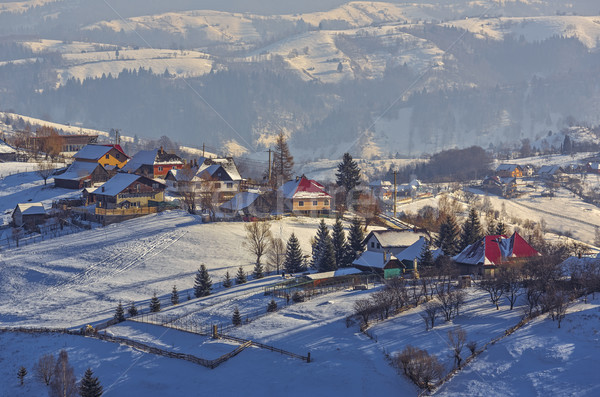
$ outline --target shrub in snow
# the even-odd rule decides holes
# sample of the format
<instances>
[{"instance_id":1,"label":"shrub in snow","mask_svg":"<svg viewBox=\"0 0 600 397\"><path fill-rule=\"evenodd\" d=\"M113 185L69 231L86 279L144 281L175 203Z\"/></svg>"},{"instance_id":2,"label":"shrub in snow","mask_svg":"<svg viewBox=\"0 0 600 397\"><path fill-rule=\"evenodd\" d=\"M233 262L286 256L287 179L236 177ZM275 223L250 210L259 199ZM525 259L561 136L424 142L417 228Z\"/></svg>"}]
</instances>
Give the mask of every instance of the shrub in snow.
<instances>
[{"instance_id":1,"label":"shrub in snow","mask_svg":"<svg viewBox=\"0 0 600 397\"><path fill-rule=\"evenodd\" d=\"M267 312L276 312L278 307L276 302L275 302L273 298L268 305L267 308Z\"/></svg>"}]
</instances>

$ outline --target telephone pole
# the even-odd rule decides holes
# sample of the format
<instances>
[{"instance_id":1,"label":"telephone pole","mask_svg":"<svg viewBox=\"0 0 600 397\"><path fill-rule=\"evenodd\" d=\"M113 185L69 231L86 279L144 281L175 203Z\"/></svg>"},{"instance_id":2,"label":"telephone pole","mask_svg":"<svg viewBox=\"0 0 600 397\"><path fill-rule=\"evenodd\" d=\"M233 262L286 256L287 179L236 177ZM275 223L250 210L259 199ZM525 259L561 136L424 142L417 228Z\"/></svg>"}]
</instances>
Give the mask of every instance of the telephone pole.
<instances>
[{"instance_id":1,"label":"telephone pole","mask_svg":"<svg viewBox=\"0 0 600 397\"><path fill-rule=\"evenodd\" d=\"M272 168L271 155L272 151L269 147L268 153L269 153L268 176L268 180L269 186L271 183L271 176Z\"/></svg>"},{"instance_id":2,"label":"telephone pole","mask_svg":"<svg viewBox=\"0 0 600 397\"><path fill-rule=\"evenodd\" d=\"M393 217L396 218L396 213L397 209L396 202L397 187L396 182L397 171L395 170L393 171L394 175L394 181L393 200Z\"/></svg>"},{"instance_id":3,"label":"telephone pole","mask_svg":"<svg viewBox=\"0 0 600 397\"><path fill-rule=\"evenodd\" d=\"M205 157L205 143L203 143L203 147L202 151L203 153L202 157Z\"/></svg>"}]
</instances>

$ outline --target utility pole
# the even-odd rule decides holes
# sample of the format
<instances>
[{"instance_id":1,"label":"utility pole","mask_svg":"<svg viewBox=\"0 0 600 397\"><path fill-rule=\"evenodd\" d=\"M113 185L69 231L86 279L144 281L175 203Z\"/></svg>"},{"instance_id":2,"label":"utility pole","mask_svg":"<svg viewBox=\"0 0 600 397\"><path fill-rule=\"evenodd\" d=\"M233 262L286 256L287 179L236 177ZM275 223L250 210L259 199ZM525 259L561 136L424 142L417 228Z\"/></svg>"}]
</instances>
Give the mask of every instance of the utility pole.
<instances>
[{"instance_id":1,"label":"utility pole","mask_svg":"<svg viewBox=\"0 0 600 397\"><path fill-rule=\"evenodd\" d=\"M397 209L396 202L397 188L396 181L397 171L395 170L393 171L394 175L394 181L393 200L393 217L396 218L396 213Z\"/></svg>"},{"instance_id":2,"label":"utility pole","mask_svg":"<svg viewBox=\"0 0 600 397\"><path fill-rule=\"evenodd\" d=\"M119 145L120 143L120 130L118 129L116 129L114 130L115 134L115 145Z\"/></svg>"},{"instance_id":3,"label":"utility pole","mask_svg":"<svg viewBox=\"0 0 600 397\"><path fill-rule=\"evenodd\" d=\"M205 143L203 143L203 150L202 148L203 156L201 157L205 157Z\"/></svg>"}]
</instances>

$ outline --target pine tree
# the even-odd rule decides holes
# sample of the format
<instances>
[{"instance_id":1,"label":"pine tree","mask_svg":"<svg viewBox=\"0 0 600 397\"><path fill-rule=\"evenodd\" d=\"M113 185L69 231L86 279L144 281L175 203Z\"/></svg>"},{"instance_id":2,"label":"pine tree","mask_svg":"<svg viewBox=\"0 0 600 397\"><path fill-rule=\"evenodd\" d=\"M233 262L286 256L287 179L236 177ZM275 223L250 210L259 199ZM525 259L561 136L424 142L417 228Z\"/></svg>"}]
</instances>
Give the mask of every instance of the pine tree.
<instances>
[{"instance_id":1,"label":"pine tree","mask_svg":"<svg viewBox=\"0 0 600 397\"><path fill-rule=\"evenodd\" d=\"M131 317L137 316L138 312L138 311L135 305L135 302L132 301L131 304L128 309L128 313L130 316Z\"/></svg>"},{"instance_id":2,"label":"pine tree","mask_svg":"<svg viewBox=\"0 0 600 397\"><path fill-rule=\"evenodd\" d=\"M83 397L100 397L103 393L103 388L99 382L98 377L94 377L91 368L88 368L85 373L80 382L79 389L79 394Z\"/></svg>"},{"instance_id":3,"label":"pine tree","mask_svg":"<svg viewBox=\"0 0 600 397\"><path fill-rule=\"evenodd\" d=\"M366 247L364 241L365 237L364 234L361 220L358 218L354 218L351 223L351 226L349 230L348 243L348 258L347 263L351 264L351 263L363 253Z\"/></svg>"},{"instance_id":4,"label":"pine tree","mask_svg":"<svg viewBox=\"0 0 600 397\"><path fill-rule=\"evenodd\" d=\"M487 224L486 235L495 235L497 230L497 225L495 221L492 217L489 217L487 221Z\"/></svg>"},{"instance_id":5,"label":"pine tree","mask_svg":"<svg viewBox=\"0 0 600 397\"><path fill-rule=\"evenodd\" d=\"M483 236L482 228L480 222L477 212L474 208L471 208L467 219L463 224L460 242L460 251L466 248L466 247L479 241Z\"/></svg>"},{"instance_id":6,"label":"pine tree","mask_svg":"<svg viewBox=\"0 0 600 397\"><path fill-rule=\"evenodd\" d=\"M260 279L264 277L263 268L262 264L259 262L257 262L254 267L253 271L253 275L254 279Z\"/></svg>"},{"instance_id":7,"label":"pine tree","mask_svg":"<svg viewBox=\"0 0 600 397\"><path fill-rule=\"evenodd\" d=\"M349 153L345 153L343 156L342 162L338 164L336 176L336 184L339 186L344 187L346 194L360 184L360 170L357 164Z\"/></svg>"},{"instance_id":8,"label":"pine tree","mask_svg":"<svg viewBox=\"0 0 600 397\"><path fill-rule=\"evenodd\" d=\"M117 322L121 322L125 321L124 309L123 308L121 301L119 301L118 305L115 311L114 318Z\"/></svg>"},{"instance_id":9,"label":"pine tree","mask_svg":"<svg viewBox=\"0 0 600 397\"><path fill-rule=\"evenodd\" d=\"M171 301L172 305L177 305L179 302L179 294L176 285L174 285L172 290L171 297Z\"/></svg>"},{"instance_id":10,"label":"pine tree","mask_svg":"<svg viewBox=\"0 0 600 397\"><path fill-rule=\"evenodd\" d=\"M347 260L347 252L348 250L346 238L342 222L340 217L337 217L334 225L332 229L332 238L331 238L334 248L335 252L336 264L337 267L342 267L347 265L346 258Z\"/></svg>"},{"instance_id":11,"label":"pine tree","mask_svg":"<svg viewBox=\"0 0 600 397\"><path fill-rule=\"evenodd\" d=\"M236 284L242 284L247 282L247 277L245 272L244 271L242 266L241 265L238 269L236 276Z\"/></svg>"},{"instance_id":12,"label":"pine tree","mask_svg":"<svg viewBox=\"0 0 600 397\"><path fill-rule=\"evenodd\" d=\"M223 282L222 284L224 288L230 288L232 285L232 281L230 277L229 271L227 271Z\"/></svg>"},{"instance_id":13,"label":"pine tree","mask_svg":"<svg viewBox=\"0 0 600 397\"><path fill-rule=\"evenodd\" d=\"M24 378L27 374L27 371L25 367L23 366L21 366L18 371L17 374L18 377L20 381L20 382L21 387L24 383Z\"/></svg>"},{"instance_id":14,"label":"pine tree","mask_svg":"<svg viewBox=\"0 0 600 397\"><path fill-rule=\"evenodd\" d=\"M337 269L336 265L335 256L335 250L331 238L327 234L324 239L320 243L320 245L316 267L319 272L333 271Z\"/></svg>"},{"instance_id":15,"label":"pine tree","mask_svg":"<svg viewBox=\"0 0 600 397\"><path fill-rule=\"evenodd\" d=\"M211 295L212 285L212 281L204 264L202 264L195 277L194 290L194 294L196 298L207 296Z\"/></svg>"},{"instance_id":16,"label":"pine tree","mask_svg":"<svg viewBox=\"0 0 600 397\"><path fill-rule=\"evenodd\" d=\"M232 324L237 327L242 325L242 318L239 311L238 307L236 306L234 309L233 315L232 318Z\"/></svg>"},{"instance_id":17,"label":"pine tree","mask_svg":"<svg viewBox=\"0 0 600 397\"><path fill-rule=\"evenodd\" d=\"M293 156L291 156L284 134L280 132L276 140L276 146L274 150L272 169L272 182L276 185L280 185L291 179L294 165Z\"/></svg>"},{"instance_id":18,"label":"pine tree","mask_svg":"<svg viewBox=\"0 0 600 397\"><path fill-rule=\"evenodd\" d=\"M317 232L312 244L312 257L311 266L317 270L317 263L320 259L321 252L323 249L323 243L326 239L330 238L328 228L323 219L321 219Z\"/></svg>"},{"instance_id":19,"label":"pine tree","mask_svg":"<svg viewBox=\"0 0 600 397\"><path fill-rule=\"evenodd\" d=\"M451 257L455 255L460 252L459 248L460 240L460 230L458 226L454 217L448 214L440 226L440 231L438 237L437 244L442 250L445 255Z\"/></svg>"},{"instance_id":20,"label":"pine tree","mask_svg":"<svg viewBox=\"0 0 600 397\"><path fill-rule=\"evenodd\" d=\"M150 311L153 312L159 312L161 308L160 300L157 297L156 292L154 292L152 299L151 297L150 306Z\"/></svg>"},{"instance_id":21,"label":"pine tree","mask_svg":"<svg viewBox=\"0 0 600 397\"><path fill-rule=\"evenodd\" d=\"M285 270L289 273L295 273L299 272L303 270L303 257L299 242L294 233L292 233L287 243L286 247L285 260L283 265Z\"/></svg>"},{"instance_id":22,"label":"pine tree","mask_svg":"<svg viewBox=\"0 0 600 397\"><path fill-rule=\"evenodd\" d=\"M508 231L506 226L503 221L499 221L497 225L496 226L496 235L507 235Z\"/></svg>"},{"instance_id":23,"label":"pine tree","mask_svg":"<svg viewBox=\"0 0 600 397\"><path fill-rule=\"evenodd\" d=\"M267 308L267 312L276 312L278 307L276 302L275 302L273 298L268 305Z\"/></svg>"},{"instance_id":24,"label":"pine tree","mask_svg":"<svg viewBox=\"0 0 600 397\"><path fill-rule=\"evenodd\" d=\"M433 254L431 250L431 244L429 240L425 239L425 243L424 243L418 259L418 262L419 266L424 267L428 267L433 266L434 262Z\"/></svg>"}]
</instances>

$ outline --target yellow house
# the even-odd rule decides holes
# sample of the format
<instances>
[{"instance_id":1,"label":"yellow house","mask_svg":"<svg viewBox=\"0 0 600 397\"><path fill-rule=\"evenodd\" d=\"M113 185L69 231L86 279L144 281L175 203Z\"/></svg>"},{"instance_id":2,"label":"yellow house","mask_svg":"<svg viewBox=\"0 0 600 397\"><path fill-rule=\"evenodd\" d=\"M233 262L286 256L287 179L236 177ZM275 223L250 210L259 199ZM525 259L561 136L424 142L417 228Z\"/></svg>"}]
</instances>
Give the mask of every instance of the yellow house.
<instances>
[{"instance_id":1,"label":"yellow house","mask_svg":"<svg viewBox=\"0 0 600 397\"><path fill-rule=\"evenodd\" d=\"M513 164L501 164L497 167L496 172L497 176L501 177L502 178L507 177L518 178L522 178L523 176L523 170L519 165Z\"/></svg>"},{"instance_id":2,"label":"yellow house","mask_svg":"<svg viewBox=\"0 0 600 397\"><path fill-rule=\"evenodd\" d=\"M91 200L96 202L96 213L104 213L108 210L118 210L152 208L156 208L160 202L164 202L164 192L166 185L146 177L133 174L121 173L117 173L115 176L91 193Z\"/></svg>"},{"instance_id":3,"label":"yellow house","mask_svg":"<svg viewBox=\"0 0 600 397\"><path fill-rule=\"evenodd\" d=\"M115 167L122 168L127 162L129 158L124 152L120 145L107 145L89 144L85 146L73 156L76 161L89 162L93 162L101 164L104 167Z\"/></svg>"},{"instance_id":4,"label":"yellow house","mask_svg":"<svg viewBox=\"0 0 600 397\"><path fill-rule=\"evenodd\" d=\"M280 194L283 198L286 210L290 210L294 213L299 214L325 214L329 213L331 206L331 196L324 190L324 186L313 180L308 179L304 175L294 181L289 181L280 187Z\"/></svg>"}]
</instances>

